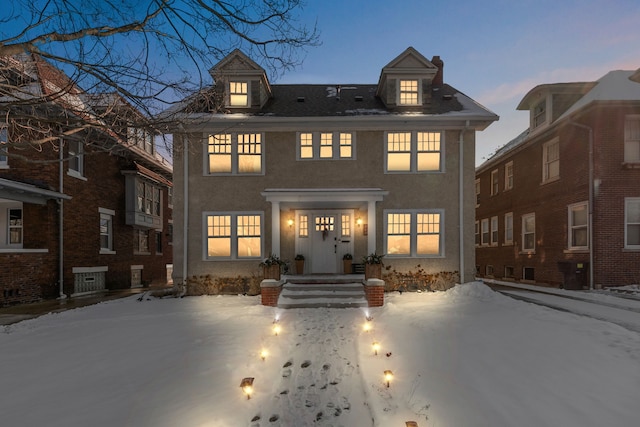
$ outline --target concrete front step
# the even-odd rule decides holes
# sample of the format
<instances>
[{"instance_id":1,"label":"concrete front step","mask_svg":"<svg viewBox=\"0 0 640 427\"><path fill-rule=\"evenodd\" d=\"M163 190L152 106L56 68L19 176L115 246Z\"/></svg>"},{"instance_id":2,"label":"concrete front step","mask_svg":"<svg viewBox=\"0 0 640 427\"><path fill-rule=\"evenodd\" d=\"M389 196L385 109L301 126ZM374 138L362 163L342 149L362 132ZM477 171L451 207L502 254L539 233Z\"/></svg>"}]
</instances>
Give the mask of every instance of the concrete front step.
<instances>
[{"instance_id":1,"label":"concrete front step","mask_svg":"<svg viewBox=\"0 0 640 427\"><path fill-rule=\"evenodd\" d=\"M285 283L278 299L278 307L283 308L303 308L326 307L338 308L353 307L367 307L368 305L362 283L316 283Z\"/></svg>"}]
</instances>

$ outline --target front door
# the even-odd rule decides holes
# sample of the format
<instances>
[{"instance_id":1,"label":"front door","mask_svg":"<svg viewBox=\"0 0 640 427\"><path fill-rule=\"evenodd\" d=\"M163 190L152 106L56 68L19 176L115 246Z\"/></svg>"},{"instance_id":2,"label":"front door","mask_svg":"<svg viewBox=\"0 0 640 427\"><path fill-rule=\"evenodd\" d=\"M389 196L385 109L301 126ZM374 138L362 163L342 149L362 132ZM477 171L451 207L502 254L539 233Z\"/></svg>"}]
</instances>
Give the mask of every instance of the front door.
<instances>
[{"instance_id":1,"label":"front door","mask_svg":"<svg viewBox=\"0 0 640 427\"><path fill-rule=\"evenodd\" d=\"M336 214L315 213L312 218L312 225L311 246L312 250L311 261L311 273L336 273L337 267L338 224Z\"/></svg>"}]
</instances>

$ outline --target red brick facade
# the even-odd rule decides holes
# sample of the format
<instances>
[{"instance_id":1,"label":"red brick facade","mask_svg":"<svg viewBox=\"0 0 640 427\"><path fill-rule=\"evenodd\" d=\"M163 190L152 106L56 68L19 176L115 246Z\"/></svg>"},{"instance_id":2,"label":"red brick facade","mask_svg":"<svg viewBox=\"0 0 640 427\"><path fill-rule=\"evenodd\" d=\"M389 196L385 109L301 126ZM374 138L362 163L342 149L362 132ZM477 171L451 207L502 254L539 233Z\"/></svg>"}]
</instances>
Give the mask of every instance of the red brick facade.
<instances>
[{"instance_id":1,"label":"red brick facade","mask_svg":"<svg viewBox=\"0 0 640 427\"><path fill-rule=\"evenodd\" d=\"M594 193L593 214L593 263L594 287L636 284L640 282L640 250L625 249L625 198L640 197L640 169L624 164L625 116L640 114L640 102L621 104L593 104L576 115L573 122L567 120L531 135L520 144L491 159L477 169L476 175L480 188L476 213L476 219L480 234L476 236L476 264L478 276L504 280L525 281L525 270L533 275L532 282L567 288L589 288L589 248L573 249L570 244L569 206L589 202L589 131L585 126L593 130ZM556 140L559 144L559 177L547 182L543 180L544 144ZM530 251L523 250L523 215L535 214L535 249ZM505 216L508 212L513 214L513 243L508 243L505 238ZM513 189L505 189L505 165L513 164ZM491 240L491 217L498 217L497 243ZM488 241L482 242L482 221L488 221L489 231ZM498 175L498 192L492 195L492 174L496 170Z\"/></svg>"}]
</instances>

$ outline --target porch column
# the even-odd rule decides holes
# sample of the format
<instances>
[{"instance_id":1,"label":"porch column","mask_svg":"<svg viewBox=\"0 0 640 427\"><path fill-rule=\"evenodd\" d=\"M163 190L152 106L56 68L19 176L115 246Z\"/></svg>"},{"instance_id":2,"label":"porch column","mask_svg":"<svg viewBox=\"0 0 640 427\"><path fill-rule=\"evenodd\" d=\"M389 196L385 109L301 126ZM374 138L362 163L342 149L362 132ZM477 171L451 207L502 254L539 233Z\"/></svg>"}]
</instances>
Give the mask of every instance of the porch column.
<instances>
[{"instance_id":1,"label":"porch column","mask_svg":"<svg viewBox=\"0 0 640 427\"><path fill-rule=\"evenodd\" d=\"M272 201L272 217L271 236L272 242L271 249L271 253L279 257L281 256L280 249L280 201ZM269 255L266 253L265 257Z\"/></svg>"},{"instance_id":2,"label":"porch column","mask_svg":"<svg viewBox=\"0 0 640 427\"><path fill-rule=\"evenodd\" d=\"M375 253L376 249L376 201L370 200L368 202L368 214L367 225L368 229L367 244L367 254Z\"/></svg>"}]
</instances>

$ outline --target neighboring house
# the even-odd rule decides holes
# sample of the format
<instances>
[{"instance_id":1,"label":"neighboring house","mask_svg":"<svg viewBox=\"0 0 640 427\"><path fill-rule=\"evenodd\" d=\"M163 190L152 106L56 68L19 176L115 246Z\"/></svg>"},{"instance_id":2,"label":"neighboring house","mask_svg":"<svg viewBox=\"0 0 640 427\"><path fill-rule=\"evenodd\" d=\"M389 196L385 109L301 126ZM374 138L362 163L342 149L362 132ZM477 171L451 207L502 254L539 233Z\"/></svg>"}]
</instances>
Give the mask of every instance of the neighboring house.
<instances>
[{"instance_id":1,"label":"neighboring house","mask_svg":"<svg viewBox=\"0 0 640 427\"><path fill-rule=\"evenodd\" d=\"M353 254L355 264L369 253L385 254L384 263L399 272L420 267L431 272L463 272L462 281L474 280L473 234L475 132L486 128L498 117L443 81L443 63L437 55L430 61L410 47L382 69L378 84L271 84L262 68L240 51L234 51L210 70L215 82L214 86L184 101L180 109L169 112L182 126L174 129L175 213L174 282L199 277L229 277L259 275L258 263L271 253L292 262L297 253L305 256L304 274L343 273L343 254Z\"/></svg>"},{"instance_id":2,"label":"neighboring house","mask_svg":"<svg viewBox=\"0 0 640 427\"><path fill-rule=\"evenodd\" d=\"M114 289L138 287L152 283L167 283L167 267L172 263L171 230L171 165L155 152L153 133L131 127L144 123L142 115L120 98L111 95L91 96L84 93L59 70L37 56L24 56L17 58L3 58L0 79L5 84L0 101L3 120L0 125L0 306L37 301L41 299L83 295ZM82 127L89 122L96 126L89 130Z\"/></svg>"},{"instance_id":3,"label":"neighboring house","mask_svg":"<svg viewBox=\"0 0 640 427\"><path fill-rule=\"evenodd\" d=\"M478 276L542 284L573 289L636 284L640 283L640 88L639 71L612 71L595 82L548 84L536 86L520 102L518 109L530 111L530 128L505 146L476 170L476 259Z\"/></svg>"}]
</instances>

